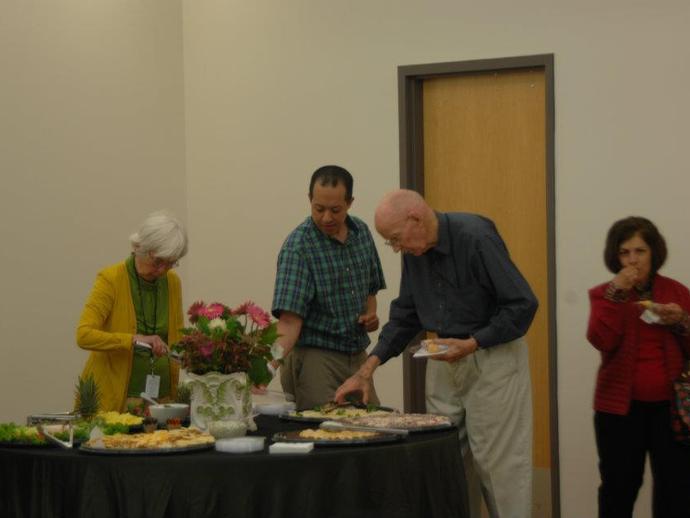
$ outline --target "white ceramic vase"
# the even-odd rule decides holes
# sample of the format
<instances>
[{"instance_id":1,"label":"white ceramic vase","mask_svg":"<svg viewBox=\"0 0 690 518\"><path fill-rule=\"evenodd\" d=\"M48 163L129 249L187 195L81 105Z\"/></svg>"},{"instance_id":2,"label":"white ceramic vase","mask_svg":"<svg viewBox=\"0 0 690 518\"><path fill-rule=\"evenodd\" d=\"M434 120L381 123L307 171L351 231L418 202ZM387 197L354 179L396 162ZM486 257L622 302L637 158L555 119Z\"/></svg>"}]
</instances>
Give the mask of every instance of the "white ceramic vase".
<instances>
[{"instance_id":1,"label":"white ceramic vase","mask_svg":"<svg viewBox=\"0 0 690 518\"><path fill-rule=\"evenodd\" d=\"M222 374L218 372L210 372L202 375L188 373L186 383L191 389L190 417L192 425L202 430L208 431L212 428L211 423L221 421L239 421L245 424L247 430L257 430L252 415L252 400L250 383L246 373L240 372L229 374Z\"/></svg>"}]
</instances>

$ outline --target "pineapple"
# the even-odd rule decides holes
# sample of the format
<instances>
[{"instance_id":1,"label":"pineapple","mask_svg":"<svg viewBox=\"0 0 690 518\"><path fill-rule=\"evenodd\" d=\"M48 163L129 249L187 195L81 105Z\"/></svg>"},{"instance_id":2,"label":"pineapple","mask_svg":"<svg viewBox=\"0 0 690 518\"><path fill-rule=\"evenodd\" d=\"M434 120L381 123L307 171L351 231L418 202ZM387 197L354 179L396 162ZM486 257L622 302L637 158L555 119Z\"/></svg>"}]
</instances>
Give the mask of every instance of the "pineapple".
<instances>
[{"instance_id":1,"label":"pineapple","mask_svg":"<svg viewBox=\"0 0 690 518\"><path fill-rule=\"evenodd\" d=\"M191 396L191 388L189 384L179 384L177 388L177 392L176 401L177 403L190 404Z\"/></svg>"},{"instance_id":2,"label":"pineapple","mask_svg":"<svg viewBox=\"0 0 690 518\"><path fill-rule=\"evenodd\" d=\"M84 379L79 377L78 383L75 387L75 391L76 409L84 419L89 420L93 418L98 412L100 404L100 392L92 376L90 375Z\"/></svg>"}]
</instances>

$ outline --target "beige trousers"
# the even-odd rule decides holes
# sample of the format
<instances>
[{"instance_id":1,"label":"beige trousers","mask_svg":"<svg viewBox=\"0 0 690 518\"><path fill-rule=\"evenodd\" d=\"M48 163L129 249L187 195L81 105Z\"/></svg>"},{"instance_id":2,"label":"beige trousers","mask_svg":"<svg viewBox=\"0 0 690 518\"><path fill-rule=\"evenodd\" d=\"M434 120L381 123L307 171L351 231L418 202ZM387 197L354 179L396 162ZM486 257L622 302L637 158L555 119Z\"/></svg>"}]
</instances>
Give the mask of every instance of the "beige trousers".
<instances>
[{"instance_id":1,"label":"beige trousers","mask_svg":"<svg viewBox=\"0 0 690 518\"><path fill-rule=\"evenodd\" d=\"M344 381L355 373L366 360L368 356L366 351L350 354L322 349L305 347L295 347L286 357L280 373L282 387L285 394L293 394L297 410L311 409L333 400L336 390ZM368 402L378 406L379 401L372 384L373 391Z\"/></svg>"},{"instance_id":2,"label":"beige trousers","mask_svg":"<svg viewBox=\"0 0 690 518\"><path fill-rule=\"evenodd\" d=\"M470 518L479 518L482 494L491 518L532 518L532 408L530 376L527 343L522 338L508 343L482 349L454 363L428 360L426 374L426 398L427 412L447 415L457 424L468 486Z\"/></svg>"}]
</instances>

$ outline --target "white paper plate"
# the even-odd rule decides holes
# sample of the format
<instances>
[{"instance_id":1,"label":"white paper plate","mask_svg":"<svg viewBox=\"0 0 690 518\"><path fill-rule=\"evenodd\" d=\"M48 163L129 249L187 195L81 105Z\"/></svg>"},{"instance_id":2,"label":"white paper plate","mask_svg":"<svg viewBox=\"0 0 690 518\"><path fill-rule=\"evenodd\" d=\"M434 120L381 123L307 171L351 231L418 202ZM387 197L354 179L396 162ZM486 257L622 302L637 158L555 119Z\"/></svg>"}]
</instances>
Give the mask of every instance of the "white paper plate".
<instances>
[{"instance_id":1,"label":"white paper plate","mask_svg":"<svg viewBox=\"0 0 690 518\"><path fill-rule=\"evenodd\" d=\"M254 406L254 410L257 414L278 416L285 413L295 410L295 403L291 402L286 402L283 403L258 404Z\"/></svg>"},{"instance_id":2,"label":"white paper plate","mask_svg":"<svg viewBox=\"0 0 690 518\"><path fill-rule=\"evenodd\" d=\"M263 450L265 438L263 437L254 436L250 437L242 437L226 439L220 439L215 442L215 447L217 451L227 453L249 453Z\"/></svg>"},{"instance_id":3,"label":"white paper plate","mask_svg":"<svg viewBox=\"0 0 690 518\"><path fill-rule=\"evenodd\" d=\"M448 351L448 346L440 344L436 346L440 349L436 352L429 352L424 346L420 347L418 351L413 354L413 358L423 358L436 356L444 354Z\"/></svg>"}]
</instances>

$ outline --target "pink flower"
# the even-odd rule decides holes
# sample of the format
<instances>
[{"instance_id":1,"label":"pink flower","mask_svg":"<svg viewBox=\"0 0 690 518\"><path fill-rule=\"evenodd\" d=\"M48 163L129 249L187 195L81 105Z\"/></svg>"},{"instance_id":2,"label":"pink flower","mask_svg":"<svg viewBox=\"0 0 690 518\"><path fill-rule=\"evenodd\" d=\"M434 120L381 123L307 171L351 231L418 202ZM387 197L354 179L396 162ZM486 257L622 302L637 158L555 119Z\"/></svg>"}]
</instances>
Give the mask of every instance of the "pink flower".
<instances>
[{"instance_id":1,"label":"pink flower","mask_svg":"<svg viewBox=\"0 0 690 518\"><path fill-rule=\"evenodd\" d=\"M197 301L192 304L188 310L189 321L193 324L197 322L199 317L203 313L201 313L204 308L204 301Z\"/></svg>"},{"instance_id":2,"label":"pink flower","mask_svg":"<svg viewBox=\"0 0 690 518\"><path fill-rule=\"evenodd\" d=\"M260 307L250 302L247 306L246 311L250 319L261 329L269 326L270 322L270 315Z\"/></svg>"},{"instance_id":3,"label":"pink flower","mask_svg":"<svg viewBox=\"0 0 690 518\"><path fill-rule=\"evenodd\" d=\"M254 305L252 301L245 301L244 303L237 307L230 312L234 315L242 315L247 314L247 310L250 305Z\"/></svg>"},{"instance_id":4,"label":"pink flower","mask_svg":"<svg viewBox=\"0 0 690 518\"><path fill-rule=\"evenodd\" d=\"M211 321L216 318L220 318L226 310L226 306L218 302L207 305L200 313Z\"/></svg>"}]
</instances>

